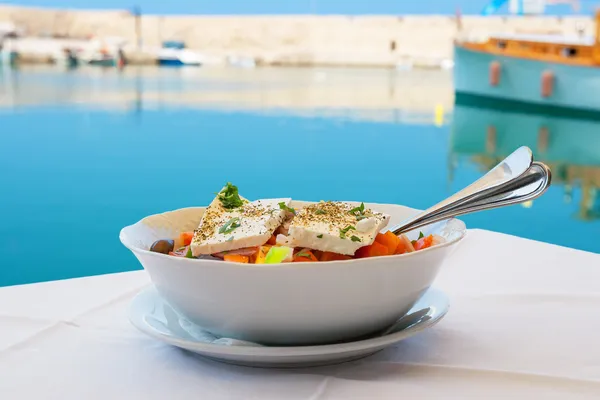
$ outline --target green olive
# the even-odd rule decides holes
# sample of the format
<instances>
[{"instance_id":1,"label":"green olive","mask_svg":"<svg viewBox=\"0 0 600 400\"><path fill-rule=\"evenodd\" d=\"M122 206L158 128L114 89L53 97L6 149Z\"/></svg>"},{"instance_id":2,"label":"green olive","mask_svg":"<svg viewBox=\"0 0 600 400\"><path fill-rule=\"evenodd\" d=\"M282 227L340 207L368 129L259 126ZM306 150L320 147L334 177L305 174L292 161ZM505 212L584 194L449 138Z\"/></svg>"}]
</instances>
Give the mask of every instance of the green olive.
<instances>
[{"instance_id":1,"label":"green olive","mask_svg":"<svg viewBox=\"0 0 600 400\"><path fill-rule=\"evenodd\" d=\"M164 254L168 254L168 253L173 251L174 249L174 240L170 240L163 239L159 240L158 240L151 245L150 251Z\"/></svg>"}]
</instances>

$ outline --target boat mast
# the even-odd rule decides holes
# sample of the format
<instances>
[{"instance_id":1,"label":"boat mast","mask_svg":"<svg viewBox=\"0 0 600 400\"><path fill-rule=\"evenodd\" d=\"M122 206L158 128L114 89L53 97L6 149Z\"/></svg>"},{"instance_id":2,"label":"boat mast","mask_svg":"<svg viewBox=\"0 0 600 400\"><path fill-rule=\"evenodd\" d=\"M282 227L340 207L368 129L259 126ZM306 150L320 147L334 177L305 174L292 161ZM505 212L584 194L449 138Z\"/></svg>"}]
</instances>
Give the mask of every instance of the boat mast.
<instances>
[{"instance_id":1,"label":"boat mast","mask_svg":"<svg viewBox=\"0 0 600 400\"><path fill-rule=\"evenodd\" d=\"M135 24L135 31L136 37L137 47L138 51L142 46L141 25L141 8L139 5L135 5L133 9L133 13Z\"/></svg>"}]
</instances>

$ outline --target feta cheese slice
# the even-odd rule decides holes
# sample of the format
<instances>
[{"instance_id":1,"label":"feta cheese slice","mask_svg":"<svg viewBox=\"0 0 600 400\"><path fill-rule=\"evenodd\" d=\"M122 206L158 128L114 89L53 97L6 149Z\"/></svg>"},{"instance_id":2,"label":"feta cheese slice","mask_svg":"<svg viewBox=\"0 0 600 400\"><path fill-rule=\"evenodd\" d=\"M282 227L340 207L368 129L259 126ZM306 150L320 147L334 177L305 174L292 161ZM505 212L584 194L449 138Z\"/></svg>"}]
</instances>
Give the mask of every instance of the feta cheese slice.
<instances>
[{"instance_id":1,"label":"feta cheese slice","mask_svg":"<svg viewBox=\"0 0 600 400\"><path fill-rule=\"evenodd\" d=\"M287 237L277 237L277 242L285 243L289 246L306 248L337 253L347 255L353 255L359 248L372 244L378 232L387 226L390 219L389 215L366 209L357 212L352 204L342 202L320 202L299 210L289 226ZM362 220L368 220L362 224Z\"/></svg>"},{"instance_id":2,"label":"feta cheese slice","mask_svg":"<svg viewBox=\"0 0 600 400\"><path fill-rule=\"evenodd\" d=\"M267 242L277 227L281 225L285 216L285 211L280 208L279 202L289 206L292 198L258 200L251 202L241 197L244 203L241 207L226 209L217 196L205 211L190 245L193 257L205 254L211 254L243 248L259 246Z\"/></svg>"}]
</instances>

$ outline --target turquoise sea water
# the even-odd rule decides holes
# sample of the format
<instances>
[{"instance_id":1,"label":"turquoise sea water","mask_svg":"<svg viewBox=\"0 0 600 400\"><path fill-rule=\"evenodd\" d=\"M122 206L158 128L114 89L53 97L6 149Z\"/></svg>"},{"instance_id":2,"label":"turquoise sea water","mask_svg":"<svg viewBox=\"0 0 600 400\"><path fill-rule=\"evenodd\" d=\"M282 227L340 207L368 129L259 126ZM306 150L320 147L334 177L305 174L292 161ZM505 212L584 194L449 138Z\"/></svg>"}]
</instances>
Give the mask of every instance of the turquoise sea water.
<instances>
[{"instance_id":1,"label":"turquoise sea water","mask_svg":"<svg viewBox=\"0 0 600 400\"><path fill-rule=\"evenodd\" d=\"M231 70L165 71L146 69L125 71L92 69L69 72L42 68L0 72L0 207L4 211L0 231L0 286L140 269L138 262L118 241L119 229L147 215L186 206L205 205L226 181L235 183L246 198L289 196L305 200L336 199L405 204L417 208L426 208L477 179L498 160L523 144L531 146L538 158L554 167L556 184L541 198L532 203L464 216L468 227L488 229L599 253L600 207L595 188L600 184L600 123L453 105L448 73L439 72L401 72L346 70ZM421 81L433 86L424 89Z\"/></svg>"}]
</instances>

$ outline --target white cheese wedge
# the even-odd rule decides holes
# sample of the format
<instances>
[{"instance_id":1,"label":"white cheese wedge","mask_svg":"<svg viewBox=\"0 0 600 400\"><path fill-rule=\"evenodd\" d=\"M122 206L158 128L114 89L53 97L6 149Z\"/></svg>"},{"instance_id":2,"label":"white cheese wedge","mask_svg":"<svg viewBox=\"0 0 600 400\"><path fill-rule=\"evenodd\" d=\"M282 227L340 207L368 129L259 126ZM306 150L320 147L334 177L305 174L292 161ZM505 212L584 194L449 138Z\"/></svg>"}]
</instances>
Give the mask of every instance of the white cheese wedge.
<instances>
[{"instance_id":1,"label":"white cheese wedge","mask_svg":"<svg viewBox=\"0 0 600 400\"><path fill-rule=\"evenodd\" d=\"M244 202L243 206L229 210L225 209L217 196L205 211L191 243L192 256L198 256L204 254L211 254L243 248L259 246L265 244L273 234L276 228L281 225L285 216L285 211L280 208L279 203L283 202L288 207L292 199L288 198L259 200L250 202L243 198Z\"/></svg>"},{"instance_id":2,"label":"white cheese wedge","mask_svg":"<svg viewBox=\"0 0 600 400\"><path fill-rule=\"evenodd\" d=\"M374 217L368 217L370 218L366 218L362 219L356 223L356 228L358 232L367 232L371 230L378 224L378 220Z\"/></svg>"},{"instance_id":3,"label":"white cheese wedge","mask_svg":"<svg viewBox=\"0 0 600 400\"><path fill-rule=\"evenodd\" d=\"M347 255L353 255L359 248L372 244L377 234L388 225L390 219L389 215L366 209L357 212L354 205L342 202L322 202L305 207L298 211L290 225L286 236L278 235L277 242L291 246L332 252ZM364 223L359 223L363 220L369 220ZM361 229L356 228L358 223Z\"/></svg>"}]
</instances>

